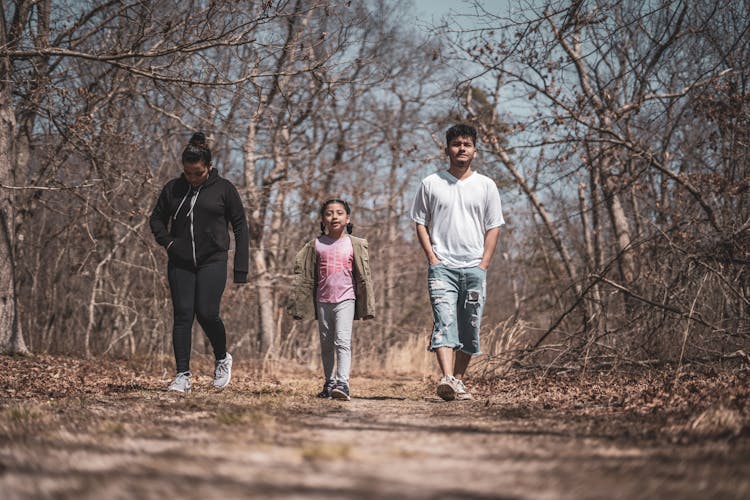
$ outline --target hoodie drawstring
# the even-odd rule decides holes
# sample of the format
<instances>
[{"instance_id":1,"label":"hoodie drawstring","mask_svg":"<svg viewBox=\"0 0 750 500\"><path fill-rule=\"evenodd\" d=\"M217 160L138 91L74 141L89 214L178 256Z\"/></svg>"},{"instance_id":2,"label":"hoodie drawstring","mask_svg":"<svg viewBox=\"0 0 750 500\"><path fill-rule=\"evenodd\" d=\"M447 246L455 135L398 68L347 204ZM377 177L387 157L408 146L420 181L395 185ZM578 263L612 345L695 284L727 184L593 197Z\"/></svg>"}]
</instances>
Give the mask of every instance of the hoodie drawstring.
<instances>
[{"instance_id":1,"label":"hoodie drawstring","mask_svg":"<svg viewBox=\"0 0 750 500\"><path fill-rule=\"evenodd\" d=\"M176 220L178 214L184 203L188 197L192 190L188 190L179 205L173 216L173 220Z\"/></svg>"},{"instance_id":2,"label":"hoodie drawstring","mask_svg":"<svg viewBox=\"0 0 750 500\"><path fill-rule=\"evenodd\" d=\"M193 263L197 268L197 260L195 244L194 229L194 219L193 214L198 195L203 186L199 186L198 188L191 187L186 193L174 214L173 219L175 222L181 209L188 197L192 195L189 205L189 210L186 216L190 222L190 231Z\"/></svg>"},{"instance_id":3,"label":"hoodie drawstring","mask_svg":"<svg viewBox=\"0 0 750 500\"><path fill-rule=\"evenodd\" d=\"M192 249L193 262L197 269L197 260L195 244L194 229L194 219L193 215L196 202L202 186L199 186L194 192L193 196L190 202L190 209L187 214L187 217L189 217L190 223L191 245Z\"/></svg>"}]
</instances>

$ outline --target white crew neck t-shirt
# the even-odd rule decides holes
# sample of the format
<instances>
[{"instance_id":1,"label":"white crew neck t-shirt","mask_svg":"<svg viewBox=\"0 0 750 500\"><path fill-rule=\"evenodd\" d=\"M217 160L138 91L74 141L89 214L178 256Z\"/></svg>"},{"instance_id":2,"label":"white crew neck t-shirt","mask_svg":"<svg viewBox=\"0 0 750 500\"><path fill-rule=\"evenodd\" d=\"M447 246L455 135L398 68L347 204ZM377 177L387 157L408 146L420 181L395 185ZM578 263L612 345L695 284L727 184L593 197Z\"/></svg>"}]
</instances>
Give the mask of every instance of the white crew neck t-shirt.
<instances>
[{"instance_id":1,"label":"white crew neck t-shirt","mask_svg":"<svg viewBox=\"0 0 750 500\"><path fill-rule=\"evenodd\" d=\"M484 236L489 229L501 226L505 223L499 194L495 181L474 171L467 179L459 180L447 171L440 171L424 178L414 200L410 214L411 220L428 228L433 251L446 267L453 268L477 267L481 260L484 249Z\"/></svg>"}]
</instances>

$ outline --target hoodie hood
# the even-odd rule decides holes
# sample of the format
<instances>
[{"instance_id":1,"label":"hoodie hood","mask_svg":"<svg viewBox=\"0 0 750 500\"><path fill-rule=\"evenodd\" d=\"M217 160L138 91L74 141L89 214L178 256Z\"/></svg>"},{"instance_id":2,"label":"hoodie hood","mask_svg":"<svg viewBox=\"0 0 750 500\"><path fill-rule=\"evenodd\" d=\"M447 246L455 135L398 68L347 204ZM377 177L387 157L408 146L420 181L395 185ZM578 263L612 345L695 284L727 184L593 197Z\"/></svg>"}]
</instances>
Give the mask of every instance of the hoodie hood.
<instances>
[{"instance_id":1,"label":"hoodie hood","mask_svg":"<svg viewBox=\"0 0 750 500\"><path fill-rule=\"evenodd\" d=\"M211 185L216 183L220 177L218 171L215 167L211 167L209 172L208 179L202 184L198 188L203 189ZM179 176L179 179L188 185L188 191L192 187L183 173Z\"/></svg>"}]
</instances>

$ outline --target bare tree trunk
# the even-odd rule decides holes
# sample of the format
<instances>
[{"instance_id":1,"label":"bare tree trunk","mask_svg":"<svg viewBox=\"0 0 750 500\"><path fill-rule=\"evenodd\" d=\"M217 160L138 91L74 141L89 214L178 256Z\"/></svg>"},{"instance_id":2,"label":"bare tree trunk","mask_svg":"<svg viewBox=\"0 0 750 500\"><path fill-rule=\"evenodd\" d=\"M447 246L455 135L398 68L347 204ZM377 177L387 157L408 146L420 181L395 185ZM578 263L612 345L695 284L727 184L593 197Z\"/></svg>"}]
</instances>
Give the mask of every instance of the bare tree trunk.
<instances>
[{"instance_id":1,"label":"bare tree trunk","mask_svg":"<svg viewBox=\"0 0 750 500\"><path fill-rule=\"evenodd\" d=\"M255 277L257 292L259 319L259 329L258 333L259 349L259 353L262 358L269 356L272 352L275 342L275 325L273 313L273 296L272 281L266 265L265 256L265 248L262 246L253 250L253 260L256 273Z\"/></svg>"},{"instance_id":2,"label":"bare tree trunk","mask_svg":"<svg viewBox=\"0 0 750 500\"><path fill-rule=\"evenodd\" d=\"M15 134L16 123L11 93L11 64L8 57L3 57L0 61L0 352L21 353L28 352L23 338L17 312L17 300L15 286L15 271L14 250L15 236L14 225L13 192L9 187L15 184L12 167L15 163L13 155L13 138ZM5 29L6 21L3 14L0 24L0 39L5 46L8 39ZM1 5L4 13L5 6Z\"/></svg>"},{"instance_id":3,"label":"bare tree trunk","mask_svg":"<svg viewBox=\"0 0 750 500\"><path fill-rule=\"evenodd\" d=\"M267 273L270 289L270 303L262 311L262 321L266 322L271 325L268 331L272 334L261 344L267 347L266 352L274 356L279 354L278 348L281 342L281 327L280 323L282 315L279 306L277 285L275 278L278 274L278 266L281 249L281 237L283 230L285 215L283 209L286 197L286 192L282 185L277 191L271 218L270 233L266 250L266 259ZM288 140L288 135L285 128L282 134Z\"/></svg>"},{"instance_id":4,"label":"bare tree trunk","mask_svg":"<svg viewBox=\"0 0 750 500\"><path fill-rule=\"evenodd\" d=\"M258 335L261 345L261 353L264 353L264 341L268 343L268 335L263 332L268 332L269 324L263 322L263 304L269 303L267 294L268 286L266 282L267 277L262 237L262 226L259 200L258 199L255 176L256 169L255 165L256 159L257 126L261 118L262 109L258 109L248 122L247 134L243 145L244 163L244 181L246 194L250 235L250 258L253 268L253 278L257 292L258 308L260 321Z\"/></svg>"},{"instance_id":5,"label":"bare tree trunk","mask_svg":"<svg viewBox=\"0 0 750 500\"><path fill-rule=\"evenodd\" d=\"M259 324L258 336L260 357L265 358L273 354L277 339L273 276L274 269L269 269L268 240L264 227L271 197L272 190L276 184L286 178L288 166L288 157L289 129L284 124L286 117L286 108L282 105L276 117L276 132L272 140L272 152L273 166L270 172L261 179L257 179L256 153L258 126L263 119L264 114L270 110L276 98L284 99L284 93L291 80L291 75L283 73L284 68L295 61L300 48L299 40L302 33L299 26L305 26L313 12L311 8L304 16L300 15L303 3L298 0L294 8L295 15L288 19L285 45L279 56L276 67L277 73L267 94L261 90L259 102L249 122L247 135L243 146L245 183L250 214L250 253L254 268L258 302Z\"/></svg>"},{"instance_id":6,"label":"bare tree trunk","mask_svg":"<svg viewBox=\"0 0 750 500\"><path fill-rule=\"evenodd\" d=\"M392 154L391 165L387 190L388 196L386 224L386 236L385 258L383 286L384 292L384 301L383 308L384 314L382 326L382 339L381 346L385 347L385 340L393 333L394 315L396 305L394 301L394 288L396 280L396 266L397 258L395 254L395 243L398 238L397 231L398 227L397 220L396 203L400 195L397 182L399 159L395 147Z\"/></svg>"},{"instance_id":7,"label":"bare tree trunk","mask_svg":"<svg viewBox=\"0 0 750 500\"><path fill-rule=\"evenodd\" d=\"M625 283L629 283L633 280L635 275L629 223L621 202L616 182L609 174L613 158L605 153L599 172L601 176L601 187L605 195L613 229L615 233L618 252L618 261L622 278ZM596 92L583 62L583 45L581 39L581 26L576 25L575 30L571 33L572 42L568 42L558 28L553 26L553 31L562 47L574 63L577 70L579 84L584 94L589 98L598 117L601 129L606 132L612 130L614 120L605 102L600 95Z\"/></svg>"},{"instance_id":8,"label":"bare tree trunk","mask_svg":"<svg viewBox=\"0 0 750 500\"><path fill-rule=\"evenodd\" d=\"M584 183L580 183L578 188L580 212L585 246L586 263L590 274L596 272L595 261L594 238L592 234L592 228L588 213ZM586 311L587 331L597 331L599 321L602 316L601 299L599 286L596 284L591 287L592 300L586 302Z\"/></svg>"},{"instance_id":9,"label":"bare tree trunk","mask_svg":"<svg viewBox=\"0 0 750 500\"><path fill-rule=\"evenodd\" d=\"M278 331L276 317L276 302L273 279L276 272L276 258L278 250L278 233L281 227L281 217L279 204L283 205L283 193L279 189L276 194L277 198L272 210L270 231L264 232L267 236L259 240L253 256L257 274L258 304L258 310L260 322L260 329L258 333L259 351L262 358L266 358L275 355L278 341ZM274 171L285 171L287 162L286 158L281 149L288 139L288 131L285 127L281 132L276 134L272 149L273 149ZM264 179L263 194L263 204L269 203L270 191ZM265 220L265 208L262 212Z\"/></svg>"},{"instance_id":10,"label":"bare tree trunk","mask_svg":"<svg viewBox=\"0 0 750 500\"><path fill-rule=\"evenodd\" d=\"M626 285L632 282L635 276L635 267L633 255L631 247L631 232L629 222L621 201L621 197L615 180L608 173L608 165L604 165L601 170L602 174L602 180L601 187L605 195L605 199L614 233L619 257L618 262L621 278ZM605 159L605 164L609 161Z\"/></svg>"},{"instance_id":11,"label":"bare tree trunk","mask_svg":"<svg viewBox=\"0 0 750 500\"><path fill-rule=\"evenodd\" d=\"M273 288L273 269L269 269L268 249L266 244L268 240L266 235L270 233L264 229L269 195L272 185L283 176L287 162L278 151L278 146L274 146L274 155L275 165L268 177L263 179L259 188L256 184L255 173L255 148L258 121L261 115L257 112L250 121L243 151L245 155L245 184L249 199L250 239L250 254L254 269L253 276L257 292L259 327L257 334L260 358L264 358L273 353L277 335L276 328ZM287 138L287 133L279 134Z\"/></svg>"}]
</instances>

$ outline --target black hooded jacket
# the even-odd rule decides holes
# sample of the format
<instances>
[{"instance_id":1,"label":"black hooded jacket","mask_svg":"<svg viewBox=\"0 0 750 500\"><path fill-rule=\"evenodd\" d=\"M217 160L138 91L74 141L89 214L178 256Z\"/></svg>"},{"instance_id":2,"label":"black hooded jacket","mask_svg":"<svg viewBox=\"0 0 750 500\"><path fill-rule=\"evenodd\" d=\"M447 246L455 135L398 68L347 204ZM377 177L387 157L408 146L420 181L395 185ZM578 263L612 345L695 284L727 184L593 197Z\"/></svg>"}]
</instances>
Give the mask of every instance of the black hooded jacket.
<instances>
[{"instance_id":1,"label":"black hooded jacket","mask_svg":"<svg viewBox=\"0 0 750 500\"><path fill-rule=\"evenodd\" d=\"M227 260L230 239L227 226L231 224L235 238L234 283L247 283L249 264L249 243L248 228L244 208L238 192L231 182L219 176L215 167L210 172L207 181L198 188L192 188L183 175L168 182L163 188L150 217L150 227L158 244L167 248L170 262L180 267L194 269L201 264L223 260Z\"/></svg>"}]
</instances>

